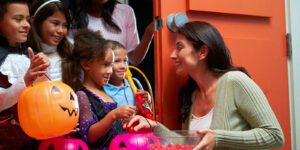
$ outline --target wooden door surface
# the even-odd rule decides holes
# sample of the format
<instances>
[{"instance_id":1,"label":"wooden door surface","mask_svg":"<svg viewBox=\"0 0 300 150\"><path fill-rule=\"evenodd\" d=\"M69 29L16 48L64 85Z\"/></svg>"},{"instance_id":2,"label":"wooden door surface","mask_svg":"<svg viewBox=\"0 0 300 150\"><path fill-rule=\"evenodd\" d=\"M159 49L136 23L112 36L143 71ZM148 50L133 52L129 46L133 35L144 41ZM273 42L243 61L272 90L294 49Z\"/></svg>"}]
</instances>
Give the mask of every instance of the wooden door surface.
<instances>
[{"instance_id":1,"label":"wooden door surface","mask_svg":"<svg viewBox=\"0 0 300 150\"><path fill-rule=\"evenodd\" d=\"M184 79L175 75L175 66L173 62L170 58L170 54L175 47L175 38L174 33L170 32L165 23L169 14L182 12L187 14L190 20L201 20L209 22L215 26L221 33L224 38L227 45L231 52L233 61L236 66L245 66L254 80L262 89L268 98L269 102L279 121L283 130L285 138L285 144L282 149L291 150L290 137L290 127L289 104L288 88L287 65L285 33L285 4L284 0L253 0L249 1L233 0L163 0L154 0L154 16L160 16L164 21L164 25L161 31L156 34L155 39L155 83L156 115L157 119L163 123L168 127L172 129L179 129L177 118L178 111L177 92L179 88L183 83Z\"/></svg>"}]
</instances>

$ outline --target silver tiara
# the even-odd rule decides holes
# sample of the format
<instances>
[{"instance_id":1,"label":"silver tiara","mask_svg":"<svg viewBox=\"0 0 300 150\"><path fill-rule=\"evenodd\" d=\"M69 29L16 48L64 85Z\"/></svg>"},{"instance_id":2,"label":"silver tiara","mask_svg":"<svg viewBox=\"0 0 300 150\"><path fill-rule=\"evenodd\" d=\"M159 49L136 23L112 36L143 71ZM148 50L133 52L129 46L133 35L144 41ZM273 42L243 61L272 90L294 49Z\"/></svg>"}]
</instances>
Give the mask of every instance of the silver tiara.
<instances>
[{"instance_id":1,"label":"silver tiara","mask_svg":"<svg viewBox=\"0 0 300 150\"><path fill-rule=\"evenodd\" d=\"M40 6L39 6L37 10L35 11L34 15L35 17L37 13L45 6L50 3L55 2L62 2L59 0L50 0L44 3Z\"/></svg>"}]
</instances>

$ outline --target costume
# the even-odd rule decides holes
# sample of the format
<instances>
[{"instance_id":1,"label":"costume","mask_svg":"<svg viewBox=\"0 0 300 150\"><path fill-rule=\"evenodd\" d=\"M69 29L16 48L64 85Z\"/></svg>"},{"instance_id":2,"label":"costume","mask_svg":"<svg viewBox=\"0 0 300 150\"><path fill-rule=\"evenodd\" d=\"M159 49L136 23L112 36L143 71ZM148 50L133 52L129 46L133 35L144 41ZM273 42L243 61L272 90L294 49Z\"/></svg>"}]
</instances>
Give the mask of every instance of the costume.
<instances>
[{"instance_id":1,"label":"costume","mask_svg":"<svg viewBox=\"0 0 300 150\"><path fill-rule=\"evenodd\" d=\"M26 87L23 78L27 71L30 65L30 61L26 54L27 51L25 47L16 48L10 47L5 38L0 37L0 150L8 149L12 150L17 149L35 149L36 141L26 135L22 130L19 124L18 118L17 107L16 103L17 103L20 92Z\"/></svg>"},{"instance_id":2,"label":"costume","mask_svg":"<svg viewBox=\"0 0 300 150\"><path fill-rule=\"evenodd\" d=\"M103 86L103 88L106 94L110 96L117 104L117 107L119 107L126 104L129 105L134 105L136 104L135 100L135 96L127 79L124 79L124 86L117 87L117 86L110 84L110 83L105 86ZM139 89L143 90L143 88L141 84L137 79L133 78L135 82L138 86Z\"/></svg>"},{"instance_id":3,"label":"costume","mask_svg":"<svg viewBox=\"0 0 300 150\"><path fill-rule=\"evenodd\" d=\"M129 5L123 4L116 4L113 12L112 17L113 21L118 25L122 32L119 33L115 31L105 23L103 19L101 18L94 17L87 14L88 20L88 28L94 31L100 31L102 36L106 39L114 40L119 42L126 48L127 52L128 53L134 50L140 42L139 39L136 23L136 20L135 15L133 10ZM76 33L76 30L71 30L68 36L68 40L72 43L74 43L73 38L73 34Z\"/></svg>"},{"instance_id":4,"label":"costume","mask_svg":"<svg viewBox=\"0 0 300 150\"><path fill-rule=\"evenodd\" d=\"M111 111L116 108L117 108L117 103L104 102L101 98L84 87L82 87L76 93L78 97L80 112L79 123L80 129L80 133L83 138L88 144L91 150L92 149L108 149L110 142L116 135L124 132L124 131L121 124L122 123L119 119L115 121L114 122L112 126L106 133L106 134L99 138L96 142L90 143L88 140L88 132L90 127L102 119Z\"/></svg>"},{"instance_id":5,"label":"costume","mask_svg":"<svg viewBox=\"0 0 300 150\"><path fill-rule=\"evenodd\" d=\"M279 146L283 143L283 134L280 126L262 90L245 74L239 71L231 71L222 75L218 80L216 94L216 100L213 112L212 122L210 128L214 130L216 135L216 148L241 149L264 149ZM159 126L155 128L156 132L166 132L167 129L162 125L160 123ZM183 129L187 129L190 119L188 119L183 125Z\"/></svg>"}]
</instances>

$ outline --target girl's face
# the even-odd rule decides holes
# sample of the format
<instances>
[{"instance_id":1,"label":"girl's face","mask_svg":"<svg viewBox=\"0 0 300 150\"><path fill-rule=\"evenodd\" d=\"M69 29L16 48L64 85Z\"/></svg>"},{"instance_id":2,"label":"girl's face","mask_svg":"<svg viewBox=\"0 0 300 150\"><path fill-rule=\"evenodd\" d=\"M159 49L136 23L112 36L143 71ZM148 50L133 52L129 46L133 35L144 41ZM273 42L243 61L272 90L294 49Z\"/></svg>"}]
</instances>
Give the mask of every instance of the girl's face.
<instances>
[{"instance_id":1,"label":"girl's face","mask_svg":"<svg viewBox=\"0 0 300 150\"><path fill-rule=\"evenodd\" d=\"M61 11L57 11L51 16L50 16L42 23L40 31L40 37L43 43L47 44L51 46L57 46L61 41L67 34L68 30L67 27L68 25L66 19L64 15Z\"/></svg>"},{"instance_id":2,"label":"girl's face","mask_svg":"<svg viewBox=\"0 0 300 150\"><path fill-rule=\"evenodd\" d=\"M194 70L198 63L198 57L197 52L195 52L191 42L186 39L183 35L177 34L176 39L176 49L172 52L170 57L175 61L176 69L176 73L180 75L181 74L188 74Z\"/></svg>"},{"instance_id":3,"label":"girl's face","mask_svg":"<svg viewBox=\"0 0 300 150\"><path fill-rule=\"evenodd\" d=\"M108 82L112 73L112 68L114 60L114 55L112 49L108 49L110 50L107 50L106 55L104 59L95 59L89 62L88 63L88 67L85 71L85 72L97 87L106 85Z\"/></svg>"},{"instance_id":4,"label":"girl's face","mask_svg":"<svg viewBox=\"0 0 300 150\"><path fill-rule=\"evenodd\" d=\"M125 73L127 69L128 65L128 59L126 50L122 48L119 48L115 50L114 51L115 58L113 68L113 72L111 76L112 79L119 81L123 80L125 77Z\"/></svg>"},{"instance_id":5,"label":"girl's face","mask_svg":"<svg viewBox=\"0 0 300 150\"><path fill-rule=\"evenodd\" d=\"M29 19L30 19L28 6L26 4L12 3L14 4L9 4L7 7L7 11L3 16L3 17L0 21L0 34L8 40L10 46L14 47L18 45L17 44L25 42L27 40L27 36L29 32L30 28Z\"/></svg>"}]
</instances>

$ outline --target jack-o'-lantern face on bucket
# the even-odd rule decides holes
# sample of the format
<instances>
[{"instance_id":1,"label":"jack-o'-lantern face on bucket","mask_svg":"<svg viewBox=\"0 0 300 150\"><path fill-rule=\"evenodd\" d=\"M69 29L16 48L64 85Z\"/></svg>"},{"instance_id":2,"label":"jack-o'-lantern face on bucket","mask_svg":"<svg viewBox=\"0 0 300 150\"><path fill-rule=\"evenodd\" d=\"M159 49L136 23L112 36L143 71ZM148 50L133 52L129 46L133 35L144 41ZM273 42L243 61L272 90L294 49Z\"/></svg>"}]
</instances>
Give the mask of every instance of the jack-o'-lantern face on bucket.
<instances>
[{"instance_id":1,"label":"jack-o'-lantern face on bucket","mask_svg":"<svg viewBox=\"0 0 300 150\"><path fill-rule=\"evenodd\" d=\"M25 89L19 98L18 107L18 111L20 122L22 128L28 135L37 139L43 139L51 137L65 134L69 132L76 127L78 121L79 115L79 109L77 97L73 90L65 84L59 81L49 81L37 83L32 86Z\"/></svg>"},{"instance_id":2,"label":"jack-o'-lantern face on bucket","mask_svg":"<svg viewBox=\"0 0 300 150\"><path fill-rule=\"evenodd\" d=\"M60 107L62 111L63 112L57 111L57 113L61 113L60 115L67 115L70 117L74 116L75 118L78 114L78 111L77 98L74 93L72 89L71 90L67 88L67 89L64 87L59 87L55 85L54 84L51 88L51 94L49 98L53 100L55 102L51 104L54 106L52 107ZM56 114L58 115L60 114Z\"/></svg>"},{"instance_id":3,"label":"jack-o'-lantern face on bucket","mask_svg":"<svg viewBox=\"0 0 300 150\"><path fill-rule=\"evenodd\" d=\"M57 137L59 138L55 138L44 140L42 141L39 146L39 150L88 150L88 146L83 141L79 139L67 138Z\"/></svg>"}]
</instances>

